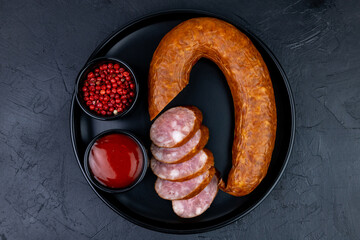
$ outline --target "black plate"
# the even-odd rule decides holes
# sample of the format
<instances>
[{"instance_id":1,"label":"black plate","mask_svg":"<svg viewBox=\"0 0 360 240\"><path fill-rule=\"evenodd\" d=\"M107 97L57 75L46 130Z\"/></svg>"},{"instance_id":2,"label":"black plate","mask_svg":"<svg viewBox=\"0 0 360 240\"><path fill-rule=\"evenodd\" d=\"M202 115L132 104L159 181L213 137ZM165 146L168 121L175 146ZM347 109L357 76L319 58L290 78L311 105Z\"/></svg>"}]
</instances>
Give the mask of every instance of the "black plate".
<instances>
[{"instance_id":1,"label":"black plate","mask_svg":"<svg viewBox=\"0 0 360 240\"><path fill-rule=\"evenodd\" d=\"M191 219L181 219L172 212L171 203L158 197L154 189L155 178L150 169L141 183L129 192L118 194L109 194L96 189L89 183L98 196L111 208L121 216L134 223L153 230L170 233L195 233L207 231L221 227L238 219L256 207L272 190L282 174L289 158L293 142L295 121L294 105L290 89L285 74L277 60L267 47L257 38L236 23L232 23L249 36L262 55L270 72L275 93L278 122L276 141L271 163L266 177L252 193L244 197L233 197L220 191L211 206L205 213L198 217ZM121 119L110 121L101 121L92 119L85 114L73 98L71 110L71 134L73 146L79 165L85 177L83 159L85 149L94 136L102 131L112 128L116 128L128 130L136 134L144 143L147 149L150 145L149 134L150 123L147 108L147 76L152 55L163 36L180 22L190 18L202 16L223 17L197 11L172 11L164 13L160 13L143 18L128 25L114 34L96 49L88 60L103 56L118 58L128 63L134 71L140 84L140 93L138 101L131 113ZM234 117L232 97L224 76L215 64L205 59L201 59L194 67L191 73L189 84L166 108L178 105L195 105L204 113L204 124L210 128L210 138L206 147L213 152L215 159L215 167L221 171L222 176L226 176L231 166L231 147L233 139Z\"/></svg>"}]
</instances>

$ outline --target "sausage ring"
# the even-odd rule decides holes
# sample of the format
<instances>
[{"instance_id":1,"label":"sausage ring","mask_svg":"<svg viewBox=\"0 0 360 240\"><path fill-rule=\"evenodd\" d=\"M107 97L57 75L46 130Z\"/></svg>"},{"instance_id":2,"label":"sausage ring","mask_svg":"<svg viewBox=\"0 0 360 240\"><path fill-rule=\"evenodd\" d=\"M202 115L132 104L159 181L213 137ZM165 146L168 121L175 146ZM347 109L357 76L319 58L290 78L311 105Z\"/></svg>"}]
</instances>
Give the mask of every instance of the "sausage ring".
<instances>
[{"instance_id":1,"label":"sausage ring","mask_svg":"<svg viewBox=\"0 0 360 240\"><path fill-rule=\"evenodd\" d=\"M229 173L227 184L222 180L219 185L220 189L234 196L242 196L248 194L254 190L266 175L271 159L275 141L277 120L274 94L269 72L260 54L252 43L249 38L232 25L219 19L203 17L191 19L181 23L164 36L154 54L151 62L148 81L149 89L148 99L150 119L154 119L164 108L189 82L189 77L192 67L200 58L204 57L214 61L222 71L230 88L233 99L235 115L235 121L234 138L232 150L232 168Z\"/></svg>"}]
</instances>

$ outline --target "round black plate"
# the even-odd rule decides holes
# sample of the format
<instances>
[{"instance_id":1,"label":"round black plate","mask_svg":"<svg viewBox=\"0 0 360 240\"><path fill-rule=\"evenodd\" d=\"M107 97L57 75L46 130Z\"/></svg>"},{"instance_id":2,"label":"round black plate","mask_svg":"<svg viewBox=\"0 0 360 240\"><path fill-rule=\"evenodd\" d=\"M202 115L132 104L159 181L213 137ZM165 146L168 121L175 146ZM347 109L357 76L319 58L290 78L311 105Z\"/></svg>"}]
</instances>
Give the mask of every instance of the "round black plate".
<instances>
[{"instance_id":1,"label":"round black plate","mask_svg":"<svg viewBox=\"0 0 360 240\"><path fill-rule=\"evenodd\" d=\"M171 201L167 201L158 197L154 189L155 177L150 169L141 183L129 192L118 194L111 194L100 191L89 183L98 196L113 210L131 222L150 229L170 233L195 233L207 231L223 226L236 220L252 210L266 197L276 184L283 172L290 154L294 137L294 105L290 89L285 74L275 57L265 45L258 39L236 23L232 23L249 36L262 55L270 72L275 93L277 110L278 124L275 148L267 175L258 187L250 194L244 197L234 197L220 191L209 209L201 216L191 219L183 219L174 214L171 207ZM94 51L88 61L101 56L118 58L128 63L134 71L140 84L140 92L138 101L131 112L123 118L111 121L101 121L92 119L85 114L73 98L71 110L71 134L73 146L79 165L85 177L83 159L86 147L93 137L102 131L112 128L124 129L135 133L143 142L148 149L150 144L149 133L150 124L147 101L147 77L151 58L158 44L164 35L179 23L190 18L203 16L222 17L207 13L195 11L172 11L164 13L160 13L143 18L128 25L114 34ZM191 73L189 84L166 108L178 105L195 105L203 112L204 118L203 123L210 129L210 138L206 147L213 152L216 167L225 178L231 167L231 148L233 139L234 117L232 97L224 76L215 64L205 59L201 59L194 67Z\"/></svg>"}]
</instances>

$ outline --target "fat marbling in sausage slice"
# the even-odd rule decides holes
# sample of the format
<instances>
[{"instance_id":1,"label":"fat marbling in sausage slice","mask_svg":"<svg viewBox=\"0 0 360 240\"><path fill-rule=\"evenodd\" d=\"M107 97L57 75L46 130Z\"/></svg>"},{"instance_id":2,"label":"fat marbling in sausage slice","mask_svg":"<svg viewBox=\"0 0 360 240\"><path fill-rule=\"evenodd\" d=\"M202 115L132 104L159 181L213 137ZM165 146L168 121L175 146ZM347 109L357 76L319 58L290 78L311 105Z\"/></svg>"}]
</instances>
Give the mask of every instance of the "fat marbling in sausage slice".
<instances>
[{"instance_id":1,"label":"fat marbling in sausage slice","mask_svg":"<svg viewBox=\"0 0 360 240\"><path fill-rule=\"evenodd\" d=\"M158 46L153 56L150 66L148 84L148 98L150 119L154 119L166 106L170 101L176 97L189 82L189 77L192 67L200 58L204 57L214 61L222 71L227 81L233 98L235 119L234 138L232 150L232 168L229 174L227 184L221 180L220 189L234 196L242 196L248 194L254 190L266 175L271 159L275 141L276 129L277 122L275 100L271 79L267 67L260 54L247 36L229 23L215 18L202 17L190 19L181 23L165 35Z\"/></svg>"}]
</instances>

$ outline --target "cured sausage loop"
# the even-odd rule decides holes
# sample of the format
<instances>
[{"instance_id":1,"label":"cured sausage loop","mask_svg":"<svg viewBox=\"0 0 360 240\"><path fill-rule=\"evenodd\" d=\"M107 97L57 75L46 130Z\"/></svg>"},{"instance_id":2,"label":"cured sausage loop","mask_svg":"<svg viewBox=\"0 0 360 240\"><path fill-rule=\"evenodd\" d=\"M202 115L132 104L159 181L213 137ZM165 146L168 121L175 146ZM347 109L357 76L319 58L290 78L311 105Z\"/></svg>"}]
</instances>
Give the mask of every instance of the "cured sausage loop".
<instances>
[{"instance_id":1,"label":"cured sausage loop","mask_svg":"<svg viewBox=\"0 0 360 240\"><path fill-rule=\"evenodd\" d=\"M165 107L188 84L191 68L200 58L204 57L214 61L224 74L230 88L234 103L235 119L234 139L232 150L232 168L229 174L227 184L223 181L220 182L220 189L234 196L242 196L248 194L254 190L266 175L271 159L275 141L277 119L274 94L269 72L260 54L247 36L230 24L218 19L205 17L191 19L181 23L164 36L154 54L151 62L148 81L149 91L148 99L150 118L154 119Z\"/></svg>"}]
</instances>

